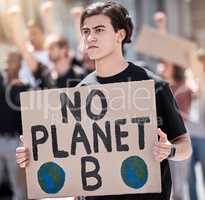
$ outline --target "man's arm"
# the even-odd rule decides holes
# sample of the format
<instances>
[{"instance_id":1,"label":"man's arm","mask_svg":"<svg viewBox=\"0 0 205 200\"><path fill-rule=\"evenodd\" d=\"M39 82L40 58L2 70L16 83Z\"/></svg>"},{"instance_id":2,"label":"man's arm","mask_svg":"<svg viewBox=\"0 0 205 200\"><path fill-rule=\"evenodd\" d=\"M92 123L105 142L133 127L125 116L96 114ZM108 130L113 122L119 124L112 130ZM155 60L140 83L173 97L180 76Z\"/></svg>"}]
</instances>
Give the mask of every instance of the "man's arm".
<instances>
[{"instance_id":1,"label":"man's arm","mask_svg":"<svg viewBox=\"0 0 205 200\"><path fill-rule=\"evenodd\" d=\"M156 160L158 161L162 161L165 159L167 159L171 152L171 150L174 144L175 150L175 155L172 157L168 159L176 161L181 161L187 159L191 156L192 151L191 142L189 134L184 134L180 136L177 137L171 141L168 141L167 136L161 129L158 129L159 140L157 144L155 145L154 150L153 152Z\"/></svg>"},{"instance_id":2,"label":"man's arm","mask_svg":"<svg viewBox=\"0 0 205 200\"><path fill-rule=\"evenodd\" d=\"M45 28L45 33L48 35L54 33L55 31L53 27L54 27L54 6L52 1L47 1L43 3L42 3L40 8L41 18L42 22L43 20L44 30Z\"/></svg>"},{"instance_id":3,"label":"man's arm","mask_svg":"<svg viewBox=\"0 0 205 200\"><path fill-rule=\"evenodd\" d=\"M28 66L33 73L35 73L36 72L38 68L38 64L37 62L32 55L28 50L26 44L26 39L24 35L24 26L23 17L20 8L16 7L13 8L12 8L8 11L8 15L9 19L12 37L12 41L14 44L18 49L22 55Z\"/></svg>"},{"instance_id":4,"label":"man's arm","mask_svg":"<svg viewBox=\"0 0 205 200\"><path fill-rule=\"evenodd\" d=\"M175 138L175 139L170 142L175 145L176 149L176 152L174 157L172 158L170 158L170 160L179 161L187 159L191 156L192 152L191 140L189 134L185 133L187 134L184 134Z\"/></svg>"}]
</instances>

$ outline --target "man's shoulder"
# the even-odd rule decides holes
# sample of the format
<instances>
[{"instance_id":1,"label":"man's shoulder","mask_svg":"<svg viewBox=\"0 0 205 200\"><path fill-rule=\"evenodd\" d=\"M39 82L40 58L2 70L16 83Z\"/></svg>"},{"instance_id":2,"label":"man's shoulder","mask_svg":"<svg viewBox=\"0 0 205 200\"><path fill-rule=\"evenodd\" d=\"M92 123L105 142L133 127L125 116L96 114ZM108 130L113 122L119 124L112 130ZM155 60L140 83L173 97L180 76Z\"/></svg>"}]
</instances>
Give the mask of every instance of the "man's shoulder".
<instances>
[{"instance_id":1,"label":"man's shoulder","mask_svg":"<svg viewBox=\"0 0 205 200\"><path fill-rule=\"evenodd\" d=\"M146 78L145 79L149 80L153 80L155 81L155 85L157 86L160 85L158 86L163 85L168 83L155 73L147 68L146 64L142 62L137 62L135 63L131 63L134 69L137 74L140 73L144 75L142 76Z\"/></svg>"},{"instance_id":2,"label":"man's shoulder","mask_svg":"<svg viewBox=\"0 0 205 200\"><path fill-rule=\"evenodd\" d=\"M137 80L154 80L155 82L155 86L157 87L163 85L168 83L165 81L157 75L151 71L146 68L146 66L143 66L137 63L136 64L134 63L129 62L131 69L133 73L131 74L136 74ZM77 86L84 86L88 85L99 84L99 82L97 80L97 76L96 71L94 71L86 76Z\"/></svg>"},{"instance_id":3,"label":"man's shoulder","mask_svg":"<svg viewBox=\"0 0 205 200\"><path fill-rule=\"evenodd\" d=\"M77 87L89 85L95 84L99 84L97 80L97 78L96 71L94 71L92 72L85 77L77 86Z\"/></svg>"}]
</instances>

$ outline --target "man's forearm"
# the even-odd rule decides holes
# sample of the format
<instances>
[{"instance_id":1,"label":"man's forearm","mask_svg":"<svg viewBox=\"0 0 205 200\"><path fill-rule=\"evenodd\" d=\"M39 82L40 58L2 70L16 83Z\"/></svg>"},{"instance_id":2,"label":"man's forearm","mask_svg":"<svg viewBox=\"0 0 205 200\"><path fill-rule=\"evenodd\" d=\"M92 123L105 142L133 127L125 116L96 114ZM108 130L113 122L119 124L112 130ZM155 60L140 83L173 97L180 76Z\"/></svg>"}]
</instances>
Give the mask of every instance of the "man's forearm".
<instances>
[{"instance_id":1,"label":"man's forearm","mask_svg":"<svg viewBox=\"0 0 205 200\"><path fill-rule=\"evenodd\" d=\"M179 161L181 161L187 159L191 156L192 152L192 149L191 142L189 134L186 134L182 135L176 138L172 141L170 142L175 145L176 149L175 155L172 159L171 157L170 160Z\"/></svg>"},{"instance_id":2,"label":"man's forearm","mask_svg":"<svg viewBox=\"0 0 205 200\"><path fill-rule=\"evenodd\" d=\"M26 46L26 41L23 30L24 24L23 17L20 8L14 8L16 7L9 9L8 14L9 18L13 44L16 46L22 55L28 66L32 72L35 72L37 69L37 63L35 59L34 59L32 55L28 50Z\"/></svg>"}]
</instances>

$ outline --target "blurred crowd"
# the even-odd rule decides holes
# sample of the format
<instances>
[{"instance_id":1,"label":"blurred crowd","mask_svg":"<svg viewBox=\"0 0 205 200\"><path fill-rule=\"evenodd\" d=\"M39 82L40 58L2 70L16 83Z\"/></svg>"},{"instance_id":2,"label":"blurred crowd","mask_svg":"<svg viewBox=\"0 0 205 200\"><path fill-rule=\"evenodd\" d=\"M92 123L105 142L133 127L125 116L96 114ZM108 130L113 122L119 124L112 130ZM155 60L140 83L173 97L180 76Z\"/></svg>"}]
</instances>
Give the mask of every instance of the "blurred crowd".
<instances>
[{"instance_id":1,"label":"blurred crowd","mask_svg":"<svg viewBox=\"0 0 205 200\"><path fill-rule=\"evenodd\" d=\"M48 12L52 7L52 2L43 5L44 11L43 15L44 19L42 25L32 19L25 23L23 17L21 9L16 6L8 10L8 19L11 32L10 35L10 42L12 46L12 50L5 55L5 65L0 67L0 109L1 113L0 120L0 184L1 186L0 199L14 199L21 200L26 199L26 193L25 184L22 180L22 171L16 166L15 151L20 142L19 137L22 133L20 105L20 93L24 91L33 90L41 90L55 88L74 87L88 74L94 70L94 63L88 57L84 51L80 33L80 18L83 8L79 7L73 8L70 13L70 17L72 17L75 24L73 30L76 34L77 38L75 52L69 45L69 41L64 37L52 31L52 23L49 23L50 17ZM173 184L172 200L185 200L187 199L194 200L200 199L197 197L196 170L195 165L200 162L205 181L205 157L202 152L205 152L205 90L193 75L189 66L185 67L170 61L159 58L156 70L153 66L153 71L169 82L176 99L188 131L191 135L193 150L192 158L188 161L178 162L170 162ZM153 18L156 28L161 34L166 34L166 15L161 12L156 12ZM200 46L197 55L198 61L202 64L205 72L205 50ZM26 26L26 35L21 27ZM136 60L136 63L142 63ZM148 69L152 69L151 65Z\"/></svg>"}]
</instances>

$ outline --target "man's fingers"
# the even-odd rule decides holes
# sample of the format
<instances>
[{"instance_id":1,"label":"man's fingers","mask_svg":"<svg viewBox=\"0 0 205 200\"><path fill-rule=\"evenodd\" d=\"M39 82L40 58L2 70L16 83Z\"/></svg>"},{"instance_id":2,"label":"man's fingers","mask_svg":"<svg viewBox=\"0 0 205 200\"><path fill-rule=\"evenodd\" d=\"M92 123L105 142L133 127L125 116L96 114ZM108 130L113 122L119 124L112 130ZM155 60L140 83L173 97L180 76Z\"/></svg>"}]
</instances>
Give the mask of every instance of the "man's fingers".
<instances>
[{"instance_id":1,"label":"man's fingers","mask_svg":"<svg viewBox=\"0 0 205 200\"><path fill-rule=\"evenodd\" d=\"M20 164L26 161L27 160L29 159L27 157L24 157L16 159L17 163Z\"/></svg>"},{"instance_id":2,"label":"man's fingers","mask_svg":"<svg viewBox=\"0 0 205 200\"><path fill-rule=\"evenodd\" d=\"M19 153L16 153L16 157L17 163L21 163L23 161L27 159L29 159L29 153L27 152L23 152Z\"/></svg>"},{"instance_id":3,"label":"man's fingers","mask_svg":"<svg viewBox=\"0 0 205 200\"><path fill-rule=\"evenodd\" d=\"M25 152L27 151L25 147L17 147L16 149L16 153L20 153Z\"/></svg>"},{"instance_id":4,"label":"man's fingers","mask_svg":"<svg viewBox=\"0 0 205 200\"><path fill-rule=\"evenodd\" d=\"M170 153L171 148L171 144L167 142L165 143L159 142L159 143L155 145L153 149L153 153L155 157L156 160L161 161L167 158Z\"/></svg>"},{"instance_id":5,"label":"man's fingers","mask_svg":"<svg viewBox=\"0 0 205 200\"><path fill-rule=\"evenodd\" d=\"M19 166L22 168L24 168L28 165L29 161L27 160L23 161L25 162L19 163Z\"/></svg>"},{"instance_id":6,"label":"man's fingers","mask_svg":"<svg viewBox=\"0 0 205 200\"><path fill-rule=\"evenodd\" d=\"M160 162L164 160L166 158L162 156L156 156L155 159L156 161L160 161Z\"/></svg>"},{"instance_id":7,"label":"man's fingers","mask_svg":"<svg viewBox=\"0 0 205 200\"><path fill-rule=\"evenodd\" d=\"M159 137L159 141L164 143L167 142L167 136L159 127L157 132L160 138Z\"/></svg>"},{"instance_id":8,"label":"man's fingers","mask_svg":"<svg viewBox=\"0 0 205 200\"><path fill-rule=\"evenodd\" d=\"M24 139L23 135L20 135L20 140L23 144L24 143Z\"/></svg>"},{"instance_id":9,"label":"man's fingers","mask_svg":"<svg viewBox=\"0 0 205 200\"><path fill-rule=\"evenodd\" d=\"M157 152L153 152L153 153L156 159L156 157L163 157L164 159L167 158L168 154L167 152L159 152L161 153Z\"/></svg>"},{"instance_id":10,"label":"man's fingers","mask_svg":"<svg viewBox=\"0 0 205 200\"><path fill-rule=\"evenodd\" d=\"M16 157L17 161L19 159L25 158L29 158L29 157L28 153L16 153Z\"/></svg>"},{"instance_id":11,"label":"man's fingers","mask_svg":"<svg viewBox=\"0 0 205 200\"><path fill-rule=\"evenodd\" d=\"M170 151L170 149L162 149L155 147L154 148L154 152L160 154L164 154L168 155Z\"/></svg>"},{"instance_id":12,"label":"man's fingers","mask_svg":"<svg viewBox=\"0 0 205 200\"><path fill-rule=\"evenodd\" d=\"M27 148L23 147L18 147L16 150L16 161L18 165L22 168L24 168L28 165L29 161L29 152Z\"/></svg>"},{"instance_id":13,"label":"man's fingers","mask_svg":"<svg viewBox=\"0 0 205 200\"><path fill-rule=\"evenodd\" d=\"M167 155L165 154L159 154L155 155L155 160L160 161L161 161L167 158Z\"/></svg>"},{"instance_id":14,"label":"man's fingers","mask_svg":"<svg viewBox=\"0 0 205 200\"><path fill-rule=\"evenodd\" d=\"M156 144L155 147L163 149L170 149L172 145L169 143L162 143L160 142Z\"/></svg>"}]
</instances>

